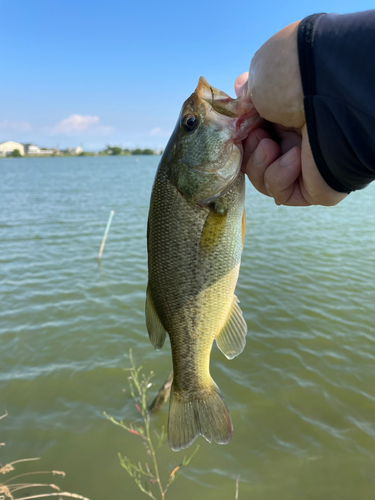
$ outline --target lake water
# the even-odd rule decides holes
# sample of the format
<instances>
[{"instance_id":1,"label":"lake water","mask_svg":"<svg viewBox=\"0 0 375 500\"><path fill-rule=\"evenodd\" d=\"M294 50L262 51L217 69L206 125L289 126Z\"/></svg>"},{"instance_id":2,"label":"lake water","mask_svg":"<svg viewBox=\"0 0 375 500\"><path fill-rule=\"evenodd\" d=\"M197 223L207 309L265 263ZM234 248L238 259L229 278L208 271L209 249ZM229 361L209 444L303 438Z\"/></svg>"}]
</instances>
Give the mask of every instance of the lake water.
<instances>
[{"instance_id":1,"label":"lake water","mask_svg":"<svg viewBox=\"0 0 375 500\"><path fill-rule=\"evenodd\" d=\"M10 415L0 422L1 464L24 457L42 456L40 464L21 464L17 470L64 470L68 475L58 483L65 489L95 499L146 499L119 464L117 453L139 460L145 455L137 438L104 419L103 412L131 421L138 417L127 388L127 354L132 347L136 362L155 372L155 392L172 369L169 340L161 352L155 352L148 339L144 322L144 303L147 274L146 255L146 225L150 192L159 158L155 157L90 157L80 158L0 159L0 414L6 409ZM336 207L289 208L276 206L273 201L259 194L247 183L247 232L237 293L249 330L246 348L240 356L229 362L215 347L211 359L213 377L223 392L236 430L228 446L210 445L201 437L197 441L202 447L182 476L171 487L166 498L218 500L234 499L236 477L240 475L240 500L374 500L375 490L375 185L352 195ZM173 453L165 444L160 451L161 475L181 462L185 452ZM96 258L110 210L115 213L100 266ZM157 430L167 421L167 407L153 422Z\"/></svg>"}]
</instances>

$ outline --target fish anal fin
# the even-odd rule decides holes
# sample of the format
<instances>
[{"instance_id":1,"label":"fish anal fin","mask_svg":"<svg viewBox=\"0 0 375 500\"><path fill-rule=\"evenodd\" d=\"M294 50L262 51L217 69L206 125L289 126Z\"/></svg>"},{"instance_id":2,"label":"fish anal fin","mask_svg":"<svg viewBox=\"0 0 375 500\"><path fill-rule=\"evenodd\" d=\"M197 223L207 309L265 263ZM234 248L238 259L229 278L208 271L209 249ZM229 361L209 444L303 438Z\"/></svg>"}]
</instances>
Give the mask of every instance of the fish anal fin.
<instances>
[{"instance_id":1,"label":"fish anal fin","mask_svg":"<svg viewBox=\"0 0 375 500\"><path fill-rule=\"evenodd\" d=\"M155 308L152 297L151 292L149 287L147 287L146 298L146 305L145 310L146 320L146 324L150 340L155 349L160 350L163 346L165 339L166 335L166 331L161 322Z\"/></svg>"},{"instance_id":2,"label":"fish anal fin","mask_svg":"<svg viewBox=\"0 0 375 500\"><path fill-rule=\"evenodd\" d=\"M242 314L237 297L234 294L233 299L233 303L226 322L216 339L216 344L225 356L230 360L241 353L245 347L246 341L247 326Z\"/></svg>"},{"instance_id":3,"label":"fish anal fin","mask_svg":"<svg viewBox=\"0 0 375 500\"><path fill-rule=\"evenodd\" d=\"M168 439L169 445L173 451L178 451L191 445L198 435L201 435L210 443L214 441L219 444L228 444L231 439L233 432L232 422L227 408L219 389L211 378L211 385L196 392L185 394L178 391L173 382L171 390L168 424Z\"/></svg>"}]
</instances>

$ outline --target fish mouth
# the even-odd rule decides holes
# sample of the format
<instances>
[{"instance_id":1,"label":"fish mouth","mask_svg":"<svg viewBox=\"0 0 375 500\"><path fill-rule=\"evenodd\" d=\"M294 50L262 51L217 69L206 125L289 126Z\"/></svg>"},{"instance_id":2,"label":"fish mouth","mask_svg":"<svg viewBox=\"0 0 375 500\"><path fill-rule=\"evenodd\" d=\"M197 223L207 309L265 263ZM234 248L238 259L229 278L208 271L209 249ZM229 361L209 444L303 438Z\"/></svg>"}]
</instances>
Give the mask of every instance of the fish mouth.
<instances>
[{"instance_id":1,"label":"fish mouth","mask_svg":"<svg viewBox=\"0 0 375 500\"><path fill-rule=\"evenodd\" d=\"M244 100L240 97L233 99L224 92L208 84L207 80L202 75L199 79L197 87L195 91L196 95L201 99L206 108L207 115L209 116L209 120L218 124L223 127L227 127L231 130L232 138L235 143L239 143L247 137L251 130L257 127L263 121L260 117L252 103Z\"/></svg>"},{"instance_id":2,"label":"fish mouth","mask_svg":"<svg viewBox=\"0 0 375 500\"><path fill-rule=\"evenodd\" d=\"M198 83L195 91L198 96L202 99L207 100L211 102L216 99L229 100L234 100L229 95L222 91L208 84L207 80L201 76L198 81Z\"/></svg>"},{"instance_id":3,"label":"fish mouth","mask_svg":"<svg viewBox=\"0 0 375 500\"><path fill-rule=\"evenodd\" d=\"M220 114L230 118L237 118L237 112L236 99L233 99L224 92L208 84L207 80L206 80L202 75L199 79L197 87L195 91L199 98L209 104L213 110Z\"/></svg>"}]
</instances>

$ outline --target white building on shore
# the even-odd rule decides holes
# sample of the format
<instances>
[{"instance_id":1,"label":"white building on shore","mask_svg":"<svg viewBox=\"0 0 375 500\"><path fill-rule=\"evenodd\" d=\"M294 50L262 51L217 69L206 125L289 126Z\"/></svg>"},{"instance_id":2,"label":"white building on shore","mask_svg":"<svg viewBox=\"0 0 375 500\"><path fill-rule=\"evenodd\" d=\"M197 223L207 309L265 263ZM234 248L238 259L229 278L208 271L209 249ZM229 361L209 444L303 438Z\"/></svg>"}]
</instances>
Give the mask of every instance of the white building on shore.
<instances>
[{"instance_id":1,"label":"white building on shore","mask_svg":"<svg viewBox=\"0 0 375 500\"><path fill-rule=\"evenodd\" d=\"M20 153L23 157L25 153L24 149L24 145L13 141L5 141L7 142L0 143L0 156L5 156L10 154L15 150L19 150Z\"/></svg>"},{"instance_id":2,"label":"white building on shore","mask_svg":"<svg viewBox=\"0 0 375 500\"><path fill-rule=\"evenodd\" d=\"M77 155L81 153L82 153L83 149L82 147L70 147L65 150L65 154L66 153L74 155Z\"/></svg>"},{"instance_id":3,"label":"white building on shore","mask_svg":"<svg viewBox=\"0 0 375 500\"><path fill-rule=\"evenodd\" d=\"M55 153L55 151L51 149L42 149L35 145L36 144L29 143L31 144L24 144L25 154L32 155L51 155Z\"/></svg>"}]
</instances>

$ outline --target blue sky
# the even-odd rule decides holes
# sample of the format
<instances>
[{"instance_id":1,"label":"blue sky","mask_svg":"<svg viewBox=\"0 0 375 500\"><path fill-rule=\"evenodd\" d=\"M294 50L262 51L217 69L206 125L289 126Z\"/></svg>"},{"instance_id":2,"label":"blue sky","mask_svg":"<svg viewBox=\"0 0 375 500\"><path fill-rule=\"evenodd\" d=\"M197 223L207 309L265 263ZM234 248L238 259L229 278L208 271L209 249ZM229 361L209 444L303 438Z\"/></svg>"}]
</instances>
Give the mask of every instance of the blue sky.
<instances>
[{"instance_id":1,"label":"blue sky","mask_svg":"<svg viewBox=\"0 0 375 500\"><path fill-rule=\"evenodd\" d=\"M163 147L176 121L181 105L194 89L201 74L213 85L233 96L233 82L237 75L248 69L252 54L275 32L294 21L316 12L330 12L345 13L374 8L371 0L251 1L225 2L221 0L190 1L106 0L0 0L2 15L0 35L0 59L2 66L0 82L0 142L7 140L30 142L46 147L83 145L86 150L97 150L108 144L126 147Z\"/></svg>"}]
</instances>

